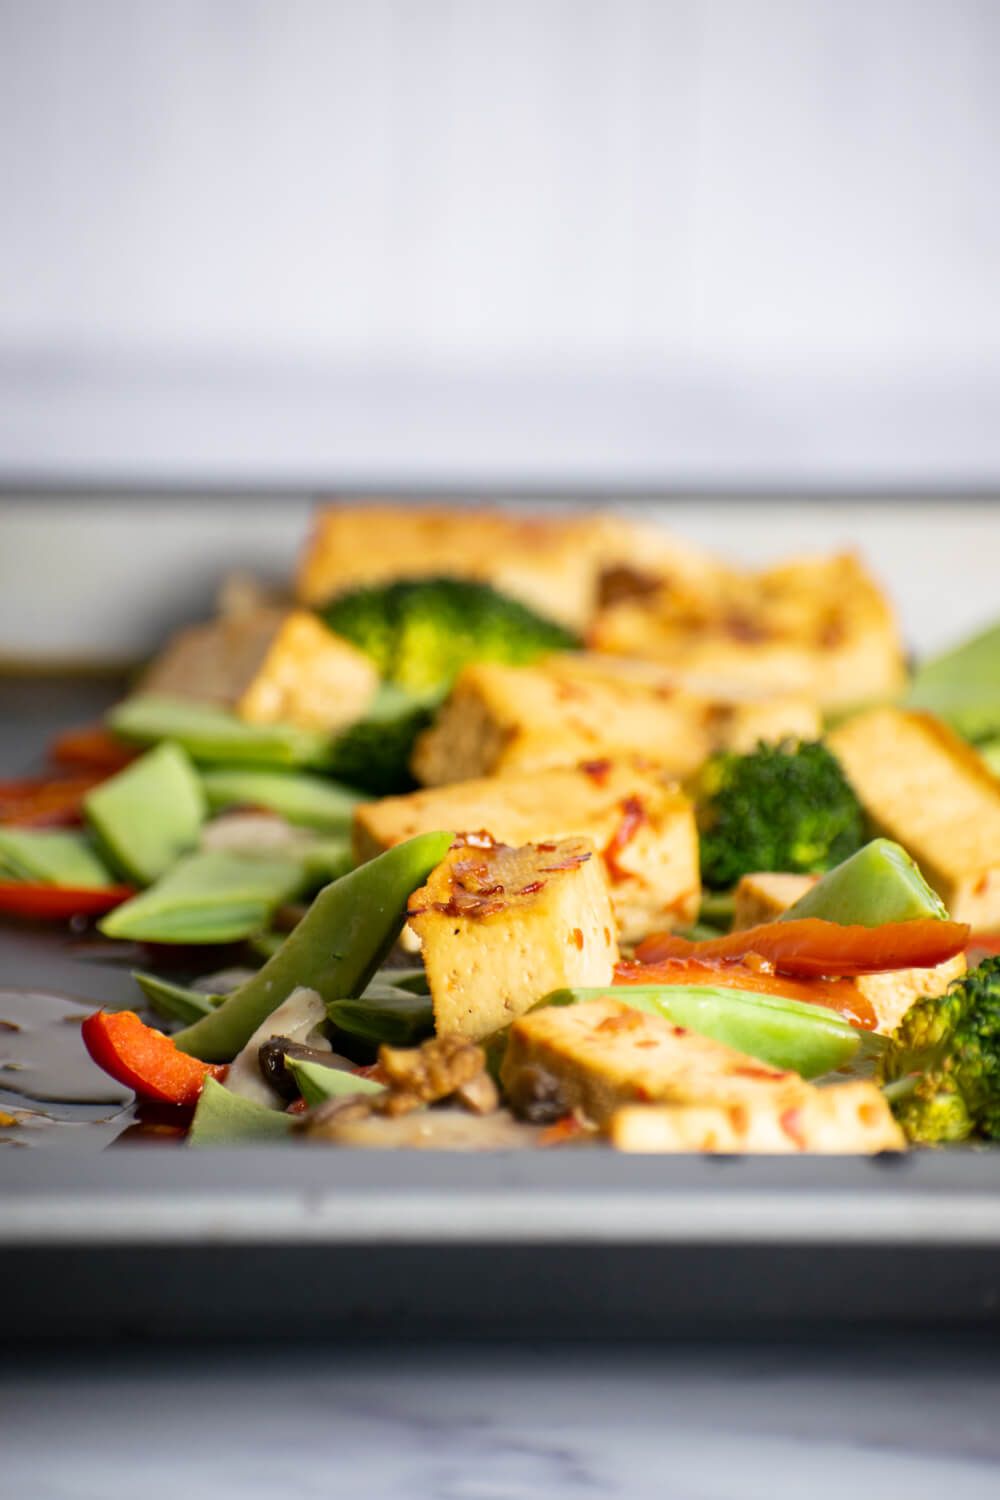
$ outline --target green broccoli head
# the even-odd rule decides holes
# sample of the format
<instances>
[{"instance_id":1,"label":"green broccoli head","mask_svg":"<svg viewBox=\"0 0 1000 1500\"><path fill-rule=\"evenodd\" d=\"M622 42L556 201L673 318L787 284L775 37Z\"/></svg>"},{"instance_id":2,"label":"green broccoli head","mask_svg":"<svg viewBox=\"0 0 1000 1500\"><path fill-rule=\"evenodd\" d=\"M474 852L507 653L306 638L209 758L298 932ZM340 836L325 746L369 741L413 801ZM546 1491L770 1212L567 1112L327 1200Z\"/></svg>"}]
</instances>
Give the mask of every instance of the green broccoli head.
<instances>
[{"instance_id":1,"label":"green broccoli head","mask_svg":"<svg viewBox=\"0 0 1000 1500\"><path fill-rule=\"evenodd\" d=\"M416 692L448 688L465 663L482 659L522 665L547 654L576 647L580 642L568 631L482 582L443 577L360 588L336 597L320 611L328 627L371 656L384 680Z\"/></svg>"},{"instance_id":2,"label":"green broccoli head","mask_svg":"<svg viewBox=\"0 0 1000 1500\"><path fill-rule=\"evenodd\" d=\"M408 766L416 737L431 721L441 694L412 694L390 684L383 684L364 718L343 730L333 741L324 766L330 775L373 796L379 797L407 792L417 785Z\"/></svg>"},{"instance_id":3,"label":"green broccoli head","mask_svg":"<svg viewBox=\"0 0 1000 1500\"><path fill-rule=\"evenodd\" d=\"M821 742L786 742L780 745L760 745L748 755L722 752L708 759L693 787L699 824L703 883L711 889L727 890L744 874L756 871L820 873L834 867L860 847L864 839L864 820L861 807L837 760Z\"/></svg>"},{"instance_id":4,"label":"green broccoli head","mask_svg":"<svg viewBox=\"0 0 1000 1500\"><path fill-rule=\"evenodd\" d=\"M943 997L924 997L908 1010L880 1061L879 1074L888 1091L901 1126L911 1140L928 1144L963 1140L973 1134L992 1139L1000 1139L1000 957L991 957L951 985Z\"/></svg>"}]
</instances>

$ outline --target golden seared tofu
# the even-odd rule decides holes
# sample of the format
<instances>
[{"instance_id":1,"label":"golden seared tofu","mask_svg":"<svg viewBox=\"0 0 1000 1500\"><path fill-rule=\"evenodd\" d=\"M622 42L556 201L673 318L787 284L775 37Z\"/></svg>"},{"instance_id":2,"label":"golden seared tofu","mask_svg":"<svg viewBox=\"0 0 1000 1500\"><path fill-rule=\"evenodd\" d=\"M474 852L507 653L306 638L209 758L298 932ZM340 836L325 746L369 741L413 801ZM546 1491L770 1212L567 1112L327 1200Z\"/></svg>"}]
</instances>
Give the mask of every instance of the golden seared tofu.
<instances>
[{"instance_id":1,"label":"golden seared tofu","mask_svg":"<svg viewBox=\"0 0 1000 1500\"><path fill-rule=\"evenodd\" d=\"M361 717L378 686L378 673L369 658L329 630L309 611L264 607L234 612L208 624L191 627L178 633L145 673L141 690L213 702L230 709L249 722L265 724L284 722L308 728L336 729Z\"/></svg>"},{"instance_id":2,"label":"golden seared tofu","mask_svg":"<svg viewBox=\"0 0 1000 1500\"><path fill-rule=\"evenodd\" d=\"M723 572L692 587L669 587L609 605L597 618L588 636L595 650L659 659L681 672L738 681L779 692L803 692L826 709L850 707L897 694L906 679L897 625L887 599L855 555L799 558L758 573Z\"/></svg>"},{"instance_id":3,"label":"golden seared tofu","mask_svg":"<svg viewBox=\"0 0 1000 1500\"><path fill-rule=\"evenodd\" d=\"M615 1111L607 1124L607 1134L614 1148L632 1153L735 1153L784 1154L800 1152L819 1154L868 1154L905 1149L905 1140L881 1091L871 1082L857 1081L813 1089L791 1109L779 1101L756 1101L751 1108L743 1104L707 1104L627 1105Z\"/></svg>"},{"instance_id":4,"label":"golden seared tofu","mask_svg":"<svg viewBox=\"0 0 1000 1500\"><path fill-rule=\"evenodd\" d=\"M750 749L761 739L816 738L821 728L817 706L799 695L703 694L692 692L653 669L624 671L588 658L552 657L537 666L508 666L492 663L469 664L460 674L450 696L431 727L418 738L411 765L420 783L433 786L478 776L501 776L572 764L598 757L638 752L655 760L676 777L694 772L714 750L723 748Z\"/></svg>"},{"instance_id":5,"label":"golden seared tofu","mask_svg":"<svg viewBox=\"0 0 1000 1500\"><path fill-rule=\"evenodd\" d=\"M807 1098L811 1086L795 1073L782 1071L719 1043L608 997L562 1007L545 1008L524 1016L512 1026L501 1072L503 1089L515 1112L530 1115L532 1102L543 1095L568 1110L577 1110L597 1124L605 1123L621 1105L640 1103L717 1104L751 1110L758 1104L789 1110Z\"/></svg>"},{"instance_id":6,"label":"golden seared tofu","mask_svg":"<svg viewBox=\"0 0 1000 1500\"><path fill-rule=\"evenodd\" d=\"M527 517L511 512L478 508L426 508L388 504L330 504L319 511L297 573L296 594L304 602L318 606L345 589L402 579L448 575L486 582L544 615L578 631L586 627L600 601L603 578L616 569L620 588L637 564L671 576L697 578L716 569L708 555L648 526L599 512Z\"/></svg>"},{"instance_id":7,"label":"golden seared tofu","mask_svg":"<svg viewBox=\"0 0 1000 1500\"><path fill-rule=\"evenodd\" d=\"M618 956L614 917L602 863L589 839L572 838L515 848L491 843L456 845L409 902L409 919L420 939L433 1002L436 1031L480 1039L504 1027L554 989L570 985L609 985Z\"/></svg>"},{"instance_id":8,"label":"golden seared tofu","mask_svg":"<svg viewBox=\"0 0 1000 1500\"><path fill-rule=\"evenodd\" d=\"M734 889L733 929L740 931L777 920L792 905L810 890L819 877L815 875L773 872L754 872L742 876Z\"/></svg>"},{"instance_id":9,"label":"golden seared tofu","mask_svg":"<svg viewBox=\"0 0 1000 1500\"><path fill-rule=\"evenodd\" d=\"M876 1017L876 1030L888 1035L895 1030L905 1013L919 997L942 995L951 982L965 974L967 965L964 954L960 954L934 968L911 968L860 976L851 983L871 1005ZM818 876L781 873L762 872L744 875L735 887L733 929L741 930L777 920L817 882Z\"/></svg>"},{"instance_id":10,"label":"golden seared tofu","mask_svg":"<svg viewBox=\"0 0 1000 1500\"><path fill-rule=\"evenodd\" d=\"M875 829L903 845L946 905L954 921L967 922L978 932L1000 928L1000 782L971 747L934 716L920 712L885 708L851 718L828 737L829 747L835 753Z\"/></svg>"},{"instance_id":11,"label":"golden seared tofu","mask_svg":"<svg viewBox=\"0 0 1000 1500\"><path fill-rule=\"evenodd\" d=\"M652 930L692 922L700 900L699 847L693 808L688 798L658 768L634 759L594 761L581 767L558 768L529 775L477 779L360 805L355 811L353 843L356 858L360 863L415 835L445 826L470 835L482 830L499 842L515 846L577 835L588 837L601 854L621 938L631 944Z\"/></svg>"}]
</instances>

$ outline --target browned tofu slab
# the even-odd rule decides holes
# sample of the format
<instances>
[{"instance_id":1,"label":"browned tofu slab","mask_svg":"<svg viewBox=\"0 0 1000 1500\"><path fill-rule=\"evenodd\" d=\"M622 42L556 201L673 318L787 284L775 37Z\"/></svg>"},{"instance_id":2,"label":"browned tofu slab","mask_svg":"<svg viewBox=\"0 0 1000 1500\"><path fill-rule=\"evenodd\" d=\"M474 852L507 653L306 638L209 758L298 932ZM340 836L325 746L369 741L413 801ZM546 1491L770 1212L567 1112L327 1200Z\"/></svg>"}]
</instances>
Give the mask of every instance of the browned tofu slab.
<instances>
[{"instance_id":1,"label":"browned tofu slab","mask_svg":"<svg viewBox=\"0 0 1000 1500\"><path fill-rule=\"evenodd\" d=\"M354 851L360 863L417 834L444 827L468 834L483 830L498 841L514 846L577 835L589 838L602 855L620 935L630 944L659 927L681 925L695 919L700 897L699 851L694 812L690 800L656 767L641 761L622 759L499 779L483 778L359 805L354 817Z\"/></svg>"},{"instance_id":2,"label":"browned tofu slab","mask_svg":"<svg viewBox=\"0 0 1000 1500\"><path fill-rule=\"evenodd\" d=\"M419 782L431 787L474 777L524 773L601 757L639 753L655 760L676 777L692 773L717 749L750 750L759 740L816 739L821 727L818 706L800 694L771 695L738 688L695 692L652 664L570 654L551 658L535 666L513 667L486 662L466 666L435 722L417 741L412 765Z\"/></svg>"},{"instance_id":3,"label":"browned tofu slab","mask_svg":"<svg viewBox=\"0 0 1000 1500\"><path fill-rule=\"evenodd\" d=\"M456 846L409 901L409 921L419 937L433 1002L436 1031L480 1039L504 1027L555 988L610 984L618 954L615 925L603 866L592 843L579 837L520 847L491 844Z\"/></svg>"},{"instance_id":4,"label":"browned tofu slab","mask_svg":"<svg viewBox=\"0 0 1000 1500\"><path fill-rule=\"evenodd\" d=\"M230 709L250 723L292 723L307 728L336 729L361 717L377 688L379 675L369 658L327 628L309 611L263 607L237 612L206 624L190 627L178 633L148 669L141 683L141 691L213 702Z\"/></svg>"},{"instance_id":5,"label":"browned tofu slab","mask_svg":"<svg viewBox=\"0 0 1000 1500\"><path fill-rule=\"evenodd\" d=\"M512 1026L501 1074L505 1092L516 1110L529 1100L543 1078L551 1080L550 1091L557 1092L566 1110L578 1110L595 1123L604 1123L623 1104L660 1102L721 1105L751 1110L758 1104L785 1110L799 1106L809 1095L811 1087L795 1073L782 1071L662 1019L631 1008L611 997L563 1007L544 1008L523 1017Z\"/></svg>"},{"instance_id":6,"label":"browned tofu slab","mask_svg":"<svg viewBox=\"0 0 1000 1500\"><path fill-rule=\"evenodd\" d=\"M607 1125L607 1134L614 1148L635 1153L862 1154L905 1150L905 1139L878 1087L869 1082L860 1081L811 1089L802 1101L789 1109L779 1101L755 1101L753 1106L708 1104L629 1105L615 1111Z\"/></svg>"},{"instance_id":7,"label":"browned tofu slab","mask_svg":"<svg viewBox=\"0 0 1000 1500\"><path fill-rule=\"evenodd\" d=\"M626 573L638 566L679 577L696 577L714 571L716 564L698 549L652 527L604 513L533 516L475 507L445 509L383 503L379 504L331 504L319 510L296 576L297 596L307 604L319 605L346 589L398 579L446 575L484 581L570 628L583 630L599 603L603 577L611 572Z\"/></svg>"},{"instance_id":8,"label":"browned tofu slab","mask_svg":"<svg viewBox=\"0 0 1000 1500\"><path fill-rule=\"evenodd\" d=\"M854 554L795 559L759 573L720 572L690 587L674 586L609 605L599 615L587 638L596 650L658 659L681 671L751 684L776 691L804 693L827 709L850 707L895 695L906 680L902 651L893 611L877 585Z\"/></svg>"},{"instance_id":9,"label":"browned tofu slab","mask_svg":"<svg viewBox=\"0 0 1000 1500\"><path fill-rule=\"evenodd\" d=\"M1000 784L977 753L939 720L926 713L888 708L870 711L850 719L830 735L829 742L877 831L899 842L916 861L927 880L942 897L954 921L969 922L976 931L1000 929Z\"/></svg>"}]
</instances>

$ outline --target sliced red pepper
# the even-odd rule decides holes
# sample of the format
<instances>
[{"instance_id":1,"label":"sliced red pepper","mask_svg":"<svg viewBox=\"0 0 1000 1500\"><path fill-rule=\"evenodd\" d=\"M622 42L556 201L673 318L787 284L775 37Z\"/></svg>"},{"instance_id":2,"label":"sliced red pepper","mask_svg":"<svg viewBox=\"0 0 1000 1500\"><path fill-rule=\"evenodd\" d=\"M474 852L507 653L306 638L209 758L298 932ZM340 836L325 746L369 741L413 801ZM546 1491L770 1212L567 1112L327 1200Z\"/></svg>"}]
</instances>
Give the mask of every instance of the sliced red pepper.
<instances>
[{"instance_id":1,"label":"sliced red pepper","mask_svg":"<svg viewBox=\"0 0 1000 1500\"><path fill-rule=\"evenodd\" d=\"M49 757L59 765L83 766L110 774L121 769L139 755L141 751L125 744L101 725L89 725L62 733L49 746Z\"/></svg>"},{"instance_id":2,"label":"sliced red pepper","mask_svg":"<svg viewBox=\"0 0 1000 1500\"><path fill-rule=\"evenodd\" d=\"M0 782L0 823L10 825L33 826L71 825L80 822L84 796L105 777L105 773L89 773L84 775L70 776L22 778Z\"/></svg>"},{"instance_id":3,"label":"sliced red pepper","mask_svg":"<svg viewBox=\"0 0 1000 1500\"><path fill-rule=\"evenodd\" d=\"M766 994L827 1007L837 1011L853 1024L866 1029L873 1029L876 1023L875 1013L869 1001L860 993L851 979L797 979L781 974L772 973L738 959L704 959L666 958L654 963L621 962L615 969L615 985L658 985L721 986L758 994Z\"/></svg>"},{"instance_id":4,"label":"sliced red pepper","mask_svg":"<svg viewBox=\"0 0 1000 1500\"><path fill-rule=\"evenodd\" d=\"M83 1021L81 1029L86 1048L94 1062L113 1078L145 1099L191 1107L196 1103L207 1078L222 1078L227 1071L225 1065L211 1065L179 1051L169 1036L147 1025L133 1011L111 1012L100 1010Z\"/></svg>"},{"instance_id":5,"label":"sliced red pepper","mask_svg":"<svg viewBox=\"0 0 1000 1500\"><path fill-rule=\"evenodd\" d=\"M22 882L0 882L0 912L19 917L47 921L65 921L77 916L101 915L121 904L135 894L134 888L124 885L90 888L72 888L40 883Z\"/></svg>"},{"instance_id":6,"label":"sliced red pepper","mask_svg":"<svg viewBox=\"0 0 1000 1500\"><path fill-rule=\"evenodd\" d=\"M932 968L962 952L969 938L969 925L931 918L868 927L842 924L811 918L766 924L705 941L692 942L668 933L650 936L639 945L636 956L645 964L668 958L714 959L746 959L752 954L782 973L807 978L823 976L850 976L909 968Z\"/></svg>"}]
</instances>

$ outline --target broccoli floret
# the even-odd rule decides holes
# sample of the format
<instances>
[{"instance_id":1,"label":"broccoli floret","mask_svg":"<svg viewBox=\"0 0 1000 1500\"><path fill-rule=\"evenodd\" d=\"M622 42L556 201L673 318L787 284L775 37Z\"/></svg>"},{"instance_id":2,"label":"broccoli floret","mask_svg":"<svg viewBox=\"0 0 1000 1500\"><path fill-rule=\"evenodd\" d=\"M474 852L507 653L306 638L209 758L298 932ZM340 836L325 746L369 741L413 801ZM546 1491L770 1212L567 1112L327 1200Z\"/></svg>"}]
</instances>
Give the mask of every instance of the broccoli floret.
<instances>
[{"instance_id":1,"label":"broccoli floret","mask_svg":"<svg viewBox=\"0 0 1000 1500\"><path fill-rule=\"evenodd\" d=\"M708 759L693 787L700 833L702 881L710 889L727 890L744 874L757 871L821 873L837 865L861 846L864 838L864 819L861 807L834 755L820 742L786 742L778 746L761 744L748 755L722 752Z\"/></svg>"},{"instance_id":2,"label":"broccoli floret","mask_svg":"<svg viewBox=\"0 0 1000 1500\"><path fill-rule=\"evenodd\" d=\"M323 768L336 779L376 797L411 791L416 784L408 765L416 736L428 726L440 701L440 693L412 694L390 684L383 684L365 717L344 729L333 742Z\"/></svg>"},{"instance_id":3,"label":"broccoli floret","mask_svg":"<svg viewBox=\"0 0 1000 1500\"><path fill-rule=\"evenodd\" d=\"M929 1144L960 1141L972 1135L1000 1139L1000 957L991 957L950 986L944 996L919 999L907 1012L880 1061L879 1074L893 1104L894 1112L909 1140Z\"/></svg>"},{"instance_id":4,"label":"broccoli floret","mask_svg":"<svg viewBox=\"0 0 1000 1500\"><path fill-rule=\"evenodd\" d=\"M522 665L548 653L575 648L580 642L568 631L483 583L443 577L359 588L336 597L320 611L328 626L372 657L384 680L411 690L447 689L464 664L482 659Z\"/></svg>"}]
</instances>

